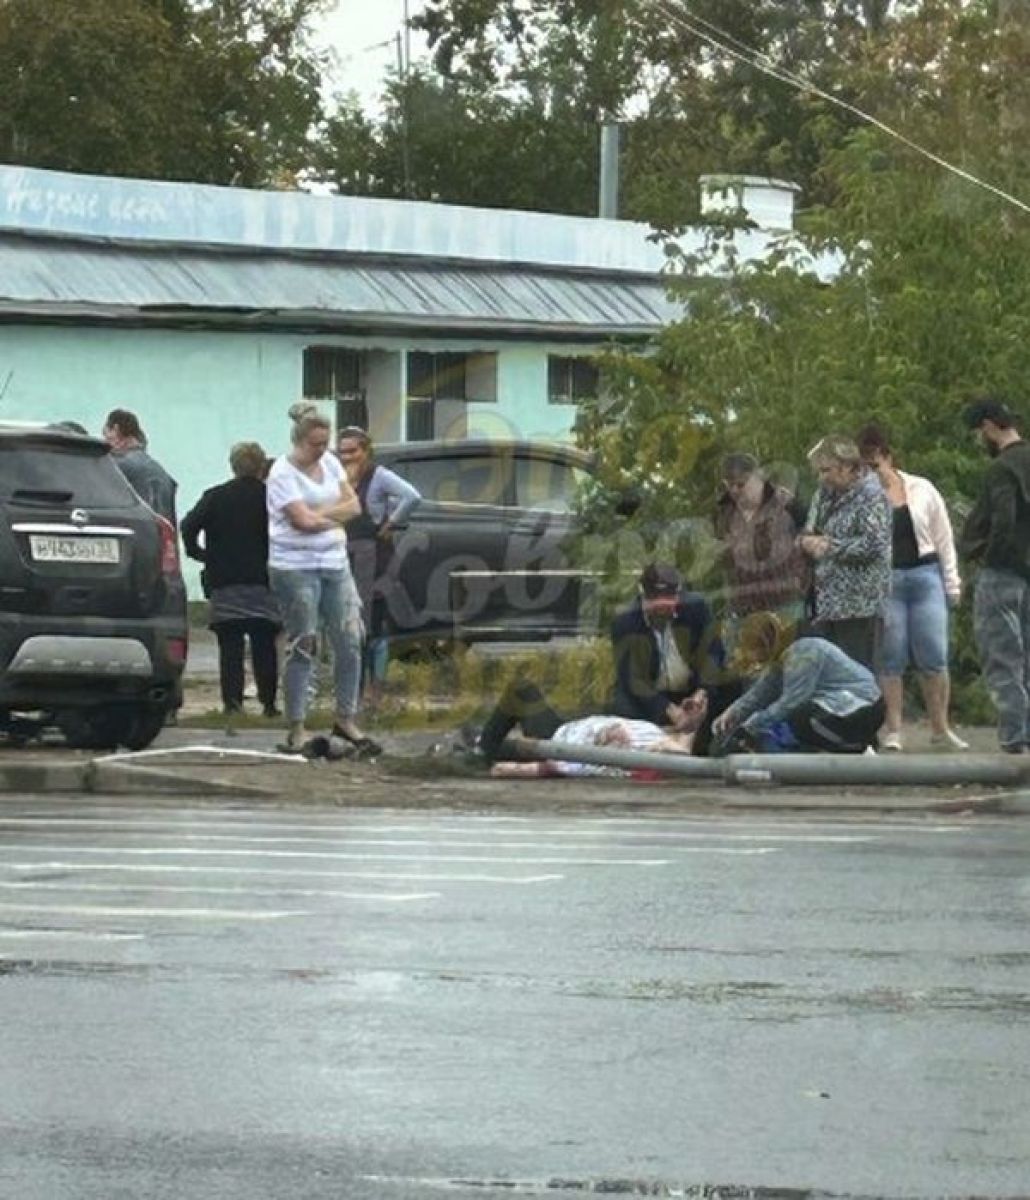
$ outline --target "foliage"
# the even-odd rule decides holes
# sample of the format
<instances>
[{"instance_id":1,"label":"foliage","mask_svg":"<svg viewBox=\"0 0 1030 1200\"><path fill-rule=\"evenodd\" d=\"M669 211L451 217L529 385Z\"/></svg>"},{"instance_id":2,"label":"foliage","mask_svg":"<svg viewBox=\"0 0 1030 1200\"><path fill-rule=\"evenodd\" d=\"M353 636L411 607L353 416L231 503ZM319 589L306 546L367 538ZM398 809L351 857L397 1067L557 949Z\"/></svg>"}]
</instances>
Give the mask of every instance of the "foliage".
<instances>
[{"instance_id":1,"label":"foliage","mask_svg":"<svg viewBox=\"0 0 1030 1200\"><path fill-rule=\"evenodd\" d=\"M604 478L611 488L643 481L643 505L632 526L647 545L658 547L684 511L712 515L722 455L735 449L753 452L784 482L806 485L805 452L823 433L852 433L873 419L887 428L902 466L935 480L960 521L974 495L985 464L961 426L961 409L973 392L1000 391L1020 406L1030 365L1030 214L910 151L876 129L861 129L825 150L820 169L825 194L834 199L807 212L796 235L783 239L763 261L734 260L737 230L713 227L704 254L672 258L669 285L684 304L684 316L660 333L646 356L616 350L605 358L609 388L582 420L580 438L600 453ZM1022 31L999 29L991 5L940 2L901 23L857 73L893 81L880 100L885 119L904 120L907 135L942 155L961 158L963 169L1030 197L1030 174L1013 141L1012 95L1020 96L1026 80L1011 40ZM702 535L677 556L699 583L717 589L716 557ZM959 674L974 667L967 614L958 623ZM814 269L830 255L838 265L832 282L822 282ZM589 505L600 529L610 515ZM820 116L811 119L814 140Z\"/></svg>"},{"instance_id":2,"label":"foliage","mask_svg":"<svg viewBox=\"0 0 1030 1200\"><path fill-rule=\"evenodd\" d=\"M759 69L752 60L758 51L775 70L798 72L813 83L861 101L861 79L844 71L881 40L906 4L877 0L700 0L690 5L640 0L430 0L413 23L426 31L441 78L459 80L481 94L528 97L562 112L574 111L590 145L601 117L616 117L624 124L623 211L629 217L664 224L684 223L697 217L696 189L683 184L703 173L734 171L786 177L802 185L812 198L821 198L820 162L825 146L840 141L858 122L854 115L816 102L787 82ZM814 110L820 114L818 126L809 122Z\"/></svg>"},{"instance_id":3,"label":"foliage","mask_svg":"<svg viewBox=\"0 0 1030 1200\"><path fill-rule=\"evenodd\" d=\"M317 155L316 173L345 193L550 211L590 213L596 203L596 130L584 124L577 112L543 107L530 98L510 99L498 94L478 92L462 81L446 80L415 71L407 80L394 79L386 90L384 115L374 122L351 100L328 121Z\"/></svg>"},{"instance_id":4,"label":"foliage","mask_svg":"<svg viewBox=\"0 0 1030 1200\"><path fill-rule=\"evenodd\" d=\"M306 42L307 24L323 0L47 0L45 21L37 0L0 0L0 73L6 82L0 97L0 161L63 170L258 186L287 182L308 163L308 135L322 112L319 92L320 62Z\"/></svg>"},{"instance_id":5,"label":"foliage","mask_svg":"<svg viewBox=\"0 0 1030 1200\"><path fill-rule=\"evenodd\" d=\"M697 176L704 173L734 171L784 176L803 185L811 198L826 198L820 170L823 153L857 125L855 115L821 104L741 58L762 50L777 69L794 70L852 100L861 100L866 77L853 74L845 81L841 64L863 59L905 5L881 0L700 0L689 7L641 0L431 0L412 23L426 32L433 49L434 71L393 78L386 89L384 113L373 119L348 103L326 127L315 169L347 192L584 214L597 211L598 122L616 117L623 127L621 215L666 226L687 224L698 216ZM735 54L719 50L691 31L710 20Z\"/></svg>"}]
</instances>

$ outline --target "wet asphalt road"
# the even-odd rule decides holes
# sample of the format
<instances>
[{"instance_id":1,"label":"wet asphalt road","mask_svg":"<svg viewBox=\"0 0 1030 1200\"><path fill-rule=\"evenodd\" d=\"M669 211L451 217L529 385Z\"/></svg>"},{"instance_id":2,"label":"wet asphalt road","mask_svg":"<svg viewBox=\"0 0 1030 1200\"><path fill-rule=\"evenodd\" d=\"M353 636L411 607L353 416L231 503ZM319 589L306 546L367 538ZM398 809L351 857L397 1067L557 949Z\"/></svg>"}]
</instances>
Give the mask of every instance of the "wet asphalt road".
<instances>
[{"instance_id":1,"label":"wet asphalt road","mask_svg":"<svg viewBox=\"0 0 1030 1200\"><path fill-rule=\"evenodd\" d=\"M989 819L840 822L793 817L641 818L153 808L7 798L0 810L0 1196L27 1200L380 1198L611 1194L702 1195L704 1186L819 1189L841 1196L1024 1196L1030 1192L1030 824Z\"/></svg>"}]
</instances>

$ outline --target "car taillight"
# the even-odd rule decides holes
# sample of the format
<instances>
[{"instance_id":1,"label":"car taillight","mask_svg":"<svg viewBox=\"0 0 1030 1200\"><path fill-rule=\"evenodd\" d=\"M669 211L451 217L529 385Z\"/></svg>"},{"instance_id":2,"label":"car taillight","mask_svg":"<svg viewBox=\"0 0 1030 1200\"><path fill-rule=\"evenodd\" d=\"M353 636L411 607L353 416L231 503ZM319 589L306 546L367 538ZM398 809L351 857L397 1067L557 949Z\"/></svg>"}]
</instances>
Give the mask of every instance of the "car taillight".
<instances>
[{"instance_id":1,"label":"car taillight","mask_svg":"<svg viewBox=\"0 0 1030 1200\"><path fill-rule=\"evenodd\" d=\"M177 534L173 525L165 517L157 516L156 518L160 535L160 552L161 572L165 575L178 575L180 568Z\"/></svg>"},{"instance_id":2,"label":"car taillight","mask_svg":"<svg viewBox=\"0 0 1030 1200\"><path fill-rule=\"evenodd\" d=\"M187 656L188 647L187 638L168 638L167 643L168 657L171 662L180 665L185 664Z\"/></svg>"}]
</instances>

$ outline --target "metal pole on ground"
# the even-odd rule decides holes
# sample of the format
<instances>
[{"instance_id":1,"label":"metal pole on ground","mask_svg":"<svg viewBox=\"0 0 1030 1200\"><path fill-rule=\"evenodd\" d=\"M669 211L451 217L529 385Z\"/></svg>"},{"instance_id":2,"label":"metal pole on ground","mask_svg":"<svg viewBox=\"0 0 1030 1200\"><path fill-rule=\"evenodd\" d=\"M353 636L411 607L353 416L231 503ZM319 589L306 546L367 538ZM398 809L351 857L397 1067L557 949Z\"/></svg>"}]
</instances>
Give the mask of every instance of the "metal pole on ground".
<instances>
[{"instance_id":1,"label":"metal pole on ground","mask_svg":"<svg viewBox=\"0 0 1030 1200\"><path fill-rule=\"evenodd\" d=\"M619 747L577 745L552 741L520 739L505 744L520 759L575 762L614 767L625 770L652 769L667 775L739 785L848 786L949 786L974 784L1011 787L1030 783L1030 756L914 754L899 755L769 754L737 755L724 758L698 758L686 755L631 750Z\"/></svg>"}]
</instances>

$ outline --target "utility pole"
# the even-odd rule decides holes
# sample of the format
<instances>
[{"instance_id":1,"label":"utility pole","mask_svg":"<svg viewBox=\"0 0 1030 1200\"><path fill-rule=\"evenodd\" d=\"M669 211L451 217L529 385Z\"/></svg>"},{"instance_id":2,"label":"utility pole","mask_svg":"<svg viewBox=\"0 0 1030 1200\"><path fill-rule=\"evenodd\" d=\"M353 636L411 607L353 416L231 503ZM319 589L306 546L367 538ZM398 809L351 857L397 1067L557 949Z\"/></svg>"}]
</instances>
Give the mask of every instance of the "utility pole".
<instances>
[{"instance_id":1,"label":"utility pole","mask_svg":"<svg viewBox=\"0 0 1030 1200\"><path fill-rule=\"evenodd\" d=\"M401 87L401 144L403 188L405 198L411 198L412 192L410 144L410 45L409 0L403 0L403 29L397 33L396 38L398 61L398 71Z\"/></svg>"},{"instance_id":2,"label":"utility pole","mask_svg":"<svg viewBox=\"0 0 1030 1200\"><path fill-rule=\"evenodd\" d=\"M617 219L619 202L620 142L620 124L613 119L603 116L600 131L600 147L598 217L608 219Z\"/></svg>"}]
</instances>

